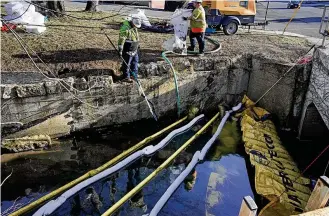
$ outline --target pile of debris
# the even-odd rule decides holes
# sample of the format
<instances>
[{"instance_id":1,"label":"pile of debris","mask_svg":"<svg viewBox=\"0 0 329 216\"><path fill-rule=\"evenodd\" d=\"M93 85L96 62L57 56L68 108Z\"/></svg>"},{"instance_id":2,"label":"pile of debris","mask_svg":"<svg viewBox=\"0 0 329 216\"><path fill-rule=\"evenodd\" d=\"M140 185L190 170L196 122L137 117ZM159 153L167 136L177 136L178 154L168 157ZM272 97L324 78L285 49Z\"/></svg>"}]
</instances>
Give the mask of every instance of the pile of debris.
<instances>
[{"instance_id":1,"label":"pile of debris","mask_svg":"<svg viewBox=\"0 0 329 216\"><path fill-rule=\"evenodd\" d=\"M48 135L35 135L33 136L27 136L19 138L9 139L3 139L1 145L1 149L6 151L6 150L10 152L20 152L32 150L39 149L49 148L52 144L51 139Z\"/></svg>"},{"instance_id":2,"label":"pile of debris","mask_svg":"<svg viewBox=\"0 0 329 216\"><path fill-rule=\"evenodd\" d=\"M39 13L35 11L35 6L30 3L24 2L10 2L6 4L5 3L4 7L6 11L7 15L3 17L3 20L7 23L11 24L10 28L22 27L29 33L34 33L39 34L45 31L46 29L45 25L44 24L46 17ZM8 31L8 30L6 26L2 26L2 31Z\"/></svg>"}]
</instances>

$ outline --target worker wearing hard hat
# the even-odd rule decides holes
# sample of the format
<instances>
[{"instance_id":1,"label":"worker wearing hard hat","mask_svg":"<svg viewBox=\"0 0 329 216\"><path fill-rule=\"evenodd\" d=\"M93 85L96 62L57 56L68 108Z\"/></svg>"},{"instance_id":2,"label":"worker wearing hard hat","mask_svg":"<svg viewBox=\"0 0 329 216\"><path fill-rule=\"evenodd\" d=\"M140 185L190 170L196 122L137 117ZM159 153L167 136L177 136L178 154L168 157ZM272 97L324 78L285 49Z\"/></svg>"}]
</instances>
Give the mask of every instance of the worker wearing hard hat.
<instances>
[{"instance_id":1,"label":"worker wearing hard hat","mask_svg":"<svg viewBox=\"0 0 329 216\"><path fill-rule=\"evenodd\" d=\"M137 28L141 28L141 20L139 16L133 15L130 20L125 20L122 24L120 28L118 45L118 49L120 54L123 58L125 62L122 63L121 69L124 74L125 78L124 81L129 82L133 82L133 81L130 76L137 76L138 72L138 66L139 58L138 54L139 40L138 32Z\"/></svg>"},{"instance_id":2,"label":"worker wearing hard hat","mask_svg":"<svg viewBox=\"0 0 329 216\"><path fill-rule=\"evenodd\" d=\"M192 16L187 18L183 17L184 20L190 20L190 29L191 27L190 34L190 38L191 46L187 48L190 51L194 51L196 43L195 39L196 41L197 39L199 46L199 53L200 55L204 55L205 41L204 39L206 27L207 27L206 20L205 12L203 7L202 6L202 0L192 0L195 9L194 9L192 13Z\"/></svg>"}]
</instances>

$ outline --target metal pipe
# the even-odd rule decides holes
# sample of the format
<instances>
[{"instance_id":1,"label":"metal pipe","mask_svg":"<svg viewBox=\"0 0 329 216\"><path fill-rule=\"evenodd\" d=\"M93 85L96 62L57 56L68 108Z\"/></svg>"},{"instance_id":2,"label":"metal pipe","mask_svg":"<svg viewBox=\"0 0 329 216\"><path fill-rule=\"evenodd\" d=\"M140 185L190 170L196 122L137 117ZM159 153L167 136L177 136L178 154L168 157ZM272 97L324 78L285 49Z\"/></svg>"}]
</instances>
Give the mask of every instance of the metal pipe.
<instances>
[{"instance_id":1,"label":"metal pipe","mask_svg":"<svg viewBox=\"0 0 329 216\"><path fill-rule=\"evenodd\" d=\"M267 15L269 6L269 2L268 0L266 10L264 23L266 24L267 20ZM266 30L266 25L264 25L264 30Z\"/></svg>"},{"instance_id":2,"label":"metal pipe","mask_svg":"<svg viewBox=\"0 0 329 216\"><path fill-rule=\"evenodd\" d=\"M130 191L123 197L110 208L105 212L101 215L103 216L107 216L112 214L116 211L128 200L132 197L139 191L164 169L185 149L197 138L217 119L220 113L217 113L215 116L194 135L186 142L175 152L164 162L155 170L141 182L134 188Z\"/></svg>"}]
</instances>

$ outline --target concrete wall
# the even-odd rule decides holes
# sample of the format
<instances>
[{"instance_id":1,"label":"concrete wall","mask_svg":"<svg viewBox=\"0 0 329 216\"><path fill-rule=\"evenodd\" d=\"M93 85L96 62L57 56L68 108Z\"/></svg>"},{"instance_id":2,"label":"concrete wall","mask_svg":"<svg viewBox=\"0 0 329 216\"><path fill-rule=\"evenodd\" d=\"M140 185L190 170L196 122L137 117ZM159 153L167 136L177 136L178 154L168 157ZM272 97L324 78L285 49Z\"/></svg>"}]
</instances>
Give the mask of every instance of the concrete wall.
<instances>
[{"instance_id":1,"label":"concrete wall","mask_svg":"<svg viewBox=\"0 0 329 216\"><path fill-rule=\"evenodd\" d=\"M310 63L305 65L297 65L276 85L273 88L259 103L258 105L267 109L269 112L277 115L281 121L282 126L287 127L294 127L298 125L298 120L300 117L304 99L309 80L311 68ZM248 96L255 101L261 97L283 74L291 68L292 64L283 64L273 59L265 59L260 56L253 56L252 61L252 69L250 76L248 91Z\"/></svg>"},{"instance_id":2,"label":"concrete wall","mask_svg":"<svg viewBox=\"0 0 329 216\"><path fill-rule=\"evenodd\" d=\"M329 48L319 48L314 52L313 61L312 72L304 104L302 111L301 121L299 127L299 135L302 140L303 138L303 133L307 133L304 137L310 137L310 133L315 135L319 133L319 131L324 131L328 134L329 122ZM309 119L310 113L315 113L312 110L314 106L321 117L323 121L311 121L312 117Z\"/></svg>"},{"instance_id":3,"label":"concrete wall","mask_svg":"<svg viewBox=\"0 0 329 216\"><path fill-rule=\"evenodd\" d=\"M66 83L56 80L48 80L40 77L33 79L34 83L19 82L19 78L23 75L18 75L15 82L5 78L13 74L3 73L2 78L1 94L3 99L2 122L22 122L23 126L14 123L4 125L8 131L15 132L10 136L24 136L42 132L54 136L60 136L71 132L93 127L99 127L130 122L152 117L145 101L140 95L136 84L120 83L113 83L112 77L108 75L79 78L71 77L66 79ZM231 105L236 104L246 92L250 98L255 100L291 66L258 56L245 55L247 56L238 56L234 59L220 58L171 58L178 73L178 80L182 111L185 112L189 105L201 107L203 112L216 108L219 103L224 101ZM154 105L158 117L164 117L170 113L177 113L175 88L172 74L167 63L161 61L141 65L139 73L143 76L140 80L147 95ZM304 82L300 74L307 73L309 67L299 66L272 92L259 104L279 116L282 123L286 123L290 117L296 118L300 110L298 96L305 94L307 88L302 88L300 84ZM73 87L85 92L76 92L76 98L63 87L60 82L74 92Z\"/></svg>"}]
</instances>

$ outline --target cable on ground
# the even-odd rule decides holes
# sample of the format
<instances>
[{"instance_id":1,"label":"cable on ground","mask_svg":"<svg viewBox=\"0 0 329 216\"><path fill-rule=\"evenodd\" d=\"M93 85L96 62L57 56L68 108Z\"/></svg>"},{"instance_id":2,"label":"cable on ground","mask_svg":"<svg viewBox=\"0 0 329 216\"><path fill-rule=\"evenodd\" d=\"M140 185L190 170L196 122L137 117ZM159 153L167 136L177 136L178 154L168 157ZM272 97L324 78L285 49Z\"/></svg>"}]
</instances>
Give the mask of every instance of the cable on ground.
<instances>
[{"instance_id":1,"label":"cable on ground","mask_svg":"<svg viewBox=\"0 0 329 216\"><path fill-rule=\"evenodd\" d=\"M45 75L35 62L28 52L25 47L22 43L17 35L17 33L10 27L9 27L5 21L1 20L3 24L7 27L14 36L21 46L30 59L34 65L42 75L49 79L53 79ZM83 101L71 92L63 83L59 82L60 85L65 89L77 100L83 104L84 104L92 108L93 108L97 109L98 107L92 105L84 101Z\"/></svg>"}]
</instances>

